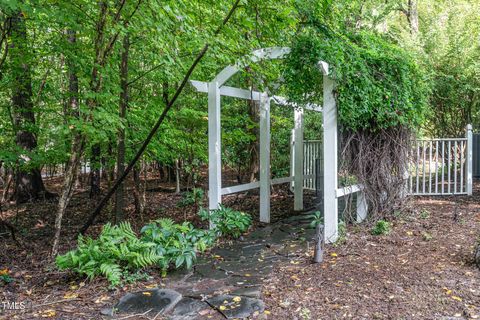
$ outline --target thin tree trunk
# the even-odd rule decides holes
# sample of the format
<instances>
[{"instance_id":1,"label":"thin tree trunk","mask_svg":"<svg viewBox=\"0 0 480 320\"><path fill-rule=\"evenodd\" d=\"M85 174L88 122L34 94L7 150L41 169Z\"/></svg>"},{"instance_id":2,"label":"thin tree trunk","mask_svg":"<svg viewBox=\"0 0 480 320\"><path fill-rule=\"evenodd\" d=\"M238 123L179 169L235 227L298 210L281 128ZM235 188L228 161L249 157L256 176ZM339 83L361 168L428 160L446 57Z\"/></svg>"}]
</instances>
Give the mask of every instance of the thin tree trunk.
<instances>
[{"instance_id":1,"label":"thin tree trunk","mask_svg":"<svg viewBox=\"0 0 480 320\"><path fill-rule=\"evenodd\" d=\"M120 84L121 88L119 108L119 116L121 121L126 120L126 113L128 106L128 70L129 48L130 44L128 35L125 35L123 42L123 49L120 67ZM123 174L125 169L125 129L121 126L118 133L117 152L117 172L116 179L120 178ZM115 194L115 219L117 223L123 220L124 216L123 210L124 208L124 185L122 184L117 190Z\"/></svg>"},{"instance_id":2,"label":"thin tree trunk","mask_svg":"<svg viewBox=\"0 0 480 320\"><path fill-rule=\"evenodd\" d=\"M16 132L16 144L22 152L20 156L21 161L27 163L32 161L30 156L37 146L37 141L35 133L31 130L35 127L35 117L33 109L32 94L31 71L27 61L30 55L24 14L18 10L10 17L11 25L9 34L10 36L10 47L9 54L11 62L11 69L13 74L12 81L12 100L13 126ZM24 169L22 165L19 165L15 173L15 187L13 198L17 203L21 203L46 197L50 198L54 195L46 191L38 165L36 165L31 169Z\"/></svg>"},{"instance_id":3,"label":"thin tree trunk","mask_svg":"<svg viewBox=\"0 0 480 320\"><path fill-rule=\"evenodd\" d=\"M175 174L176 188L176 192L177 194L180 193L180 170L179 161L177 158L175 161Z\"/></svg>"},{"instance_id":4,"label":"thin tree trunk","mask_svg":"<svg viewBox=\"0 0 480 320\"><path fill-rule=\"evenodd\" d=\"M144 203L142 195L140 174L141 168L140 171L136 165L133 169L134 191L133 189L134 202L135 210L137 215L141 217L143 216L144 208Z\"/></svg>"},{"instance_id":5,"label":"thin tree trunk","mask_svg":"<svg viewBox=\"0 0 480 320\"><path fill-rule=\"evenodd\" d=\"M96 198L99 196L101 189L100 187L101 179L100 169L101 165L100 161L101 149L100 144L96 143L92 146L91 151L92 155L91 156L91 163L92 167L90 173L90 189L89 198Z\"/></svg>"},{"instance_id":6,"label":"thin tree trunk","mask_svg":"<svg viewBox=\"0 0 480 320\"><path fill-rule=\"evenodd\" d=\"M417 0L408 0L407 18L409 23L410 29L412 35L417 35L419 31L419 21L417 5Z\"/></svg>"},{"instance_id":7,"label":"thin tree trunk","mask_svg":"<svg viewBox=\"0 0 480 320\"><path fill-rule=\"evenodd\" d=\"M2 196L2 200L1 201L2 203L6 201L7 199L8 194L13 178L13 173L9 173L7 177L6 184L5 183L3 192Z\"/></svg>"},{"instance_id":8,"label":"thin tree trunk","mask_svg":"<svg viewBox=\"0 0 480 320\"><path fill-rule=\"evenodd\" d=\"M74 188L78 173L80 162L84 147L84 139L81 133L74 128L69 160L67 165L61 193L58 204L55 222L55 232L51 255L54 257L57 255L60 238L62 221L64 214L73 194ZM67 61L69 84L68 88L70 98L68 103L69 107L67 114L68 115L79 120L79 106L78 97L79 87L78 78L73 61L70 57ZM68 29L67 33L69 42L71 46L75 46L76 40L76 32Z\"/></svg>"}]
</instances>

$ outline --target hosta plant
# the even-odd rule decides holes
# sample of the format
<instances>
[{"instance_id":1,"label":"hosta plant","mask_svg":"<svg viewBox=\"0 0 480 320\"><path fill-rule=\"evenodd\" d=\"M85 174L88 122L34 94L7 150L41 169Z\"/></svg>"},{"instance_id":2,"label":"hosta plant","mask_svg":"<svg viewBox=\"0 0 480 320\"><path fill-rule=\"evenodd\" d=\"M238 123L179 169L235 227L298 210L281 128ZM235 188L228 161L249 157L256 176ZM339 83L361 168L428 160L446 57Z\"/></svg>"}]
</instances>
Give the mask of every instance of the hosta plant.
<instances>
[{"instance_id":1,"label":"hosta plant","mask_svg":"<svg viewBox=\"0 0 480 320\"><path fill-rule=\"evenodd\" d=\"M190 268L196 258L196 253L204 251L214 243L215 239L210 230L202 230L194 228L192 224L188 222L177 224L171 219L160 219L152 222L143 227L141 231L143 241L155 244L156 252L163 257L158 262L164 275L168 268L173 264L177 269L183 266Z\"/></svg>"},{"instance_id":2,"label":"hosta plant","mask_svg":"<svg viewBox=\"0 0 480 320\"><path fill-rule=\"evenodd\" d=\"M240 237L241 234L247 231L250 226L252 222L252 218L249 214L239 211L234 210L228 207L220 206L220 209L213 210L201 209L199 213L200 217L204 220L210 221L218 235L229 236L236 238Z\"/></svg>"}]
</instances>

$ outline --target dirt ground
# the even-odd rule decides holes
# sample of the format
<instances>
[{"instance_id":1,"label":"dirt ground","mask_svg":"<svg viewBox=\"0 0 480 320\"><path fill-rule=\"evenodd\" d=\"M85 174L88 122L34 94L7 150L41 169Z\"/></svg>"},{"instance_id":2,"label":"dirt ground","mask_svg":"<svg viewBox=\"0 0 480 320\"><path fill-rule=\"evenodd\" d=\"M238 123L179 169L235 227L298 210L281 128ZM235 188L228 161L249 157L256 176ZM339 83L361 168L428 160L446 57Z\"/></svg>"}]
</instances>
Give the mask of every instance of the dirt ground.
<instances>
[{"instance_id":1,"label":"dirt ground","mask_svg":"<svg viewBox=\"0 0 480 320\"><path fill-rule=\"evenodd\" d=\"M349 226L345 242L335 246L328 246L324 263L317 265L310 264L311 252L305 252L305 257L277 266L262 290L267 311L261 316L268 319L450 319L447 317L475 319L480 317L480 271L472 264L473 250L480 233L480 184L476 183L473 197L419 198L414 200L412 212L394 221L392 232L386 236L372 236L368 225ZM110 306L126 292L151 287L163 282L156 270L149 270L150 278L121 288L109 289L106 280L98 279L90 282L68 272L58 271L51 263L48 257L52 238L55 202L44 202L19 206L4 206L2 215L19 229L18 243L14 242L5 230L0 230L0 270L7 268L14 281L7 285L0 286L0 310L2 301L26 301L35 307L19 312L0 313L0 319L103 319L99 312L105 306ZM136 230L151 219L168 216L180 221L186 218L200 224L193 207L181 208L176 205L182 196L169 192L173 186L162 184L160 191L147 192L148 205L143 217L134 216L132 204L127 209ZM61 253L75 247L75 235L93 205L85 190L80 190L74 197L65 218ZM276 189L272 196L272 214L276 220L293 213L293 196L284 189ZM256 214L258 210L258 195L242 194L226 198L227 205ZM109 217L104 213L88 233L94 236ZM51 179L47 184L52 191L58 191L58 181ZM156 187L158 183L151 181L148 188Z\"/></svg>"}]
</instances>

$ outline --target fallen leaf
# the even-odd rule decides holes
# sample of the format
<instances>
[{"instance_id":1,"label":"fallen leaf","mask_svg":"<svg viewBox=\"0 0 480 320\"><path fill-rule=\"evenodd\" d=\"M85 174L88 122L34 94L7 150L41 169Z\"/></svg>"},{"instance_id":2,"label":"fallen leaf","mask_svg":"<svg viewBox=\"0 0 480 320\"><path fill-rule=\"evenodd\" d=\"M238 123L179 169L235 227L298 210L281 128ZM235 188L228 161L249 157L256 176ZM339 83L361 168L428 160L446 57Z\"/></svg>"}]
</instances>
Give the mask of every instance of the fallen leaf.
<instances>
[{"instance_id":1,"label":"fallen leaf","mask_svg":"<svg viewBox=\"0 0 480 320\"><path fill-rule=\"evenodd\" d=\"M333 257L337 257L338 256L337 253L331 253L330 255Z\"/></svg>"},{"instance_id":2,"label":"fallen leaf","mask_svg":"<svg viewBox=\"0 0 480 320\"><path fill-rule=\"evenodd\" d=\"M71 292L73 293L67 293L62 297L65 299L73 299L78 297L78 294Z\"/></svg>"},{"instance_id":3,"label":"fallen leaf","mask_svg":"<svg viewBox=\"0 0 480 320\"><path fill-rule=\"evenodd\" d=\"M41 316L44 318L50 317L54 317L56 315L56 311L52 309L50 309L43 311L43 312Z\"/></svg>"},{"instance_id":4,"label":"fallen leaf","mask_svg":"<svg viewBox=\"0 0 480 320\"><path fill-rule=\"evenodd\" d=\"M265 315L269 315L272 313L270 311L266 310L264 312Z\"/></svg>"},{"instance_id":5,"label":"fallen leaf","mask_svg":"<svg viewBox=\"0 0 480 320\"><path fill-rule=\"evenodd\" d=\"M96 305L97 304L101 303L110 299L110 297L105 295L106 296L102 296L95 300Z\"/></svg>"},{"instance_id":6,"label":"fallen leaf","mask_svg":"<svg viewBox=\"0 0 480 320\"><path fill-rule=\"evenodd\" d=\"M459 301L463 301L462 300L460 297L456 296L452 296L452 299Z\"/></svg>"},{"instance_id":7,"label":"fallen leaf","mask_svg":"<svg viewBox=\"0 0 480 320\"><path fill-rule=\"evenodd\" d=\"M236 302L240 302L241 301L241 297L237 296L233 298L233 301Z\"/></svg>"},{"instance_id":8,"label":"fallen leaf","mask_svg":"<svg viewBox=\"0 0 480 320\"><path fill-rule=\"evenodd\" d=\"M223 311L226 310L226 307L222 305L219 307L219 310Z\"/></svg>"},{"instance_id":9,"label":"fallen leaf","mask_svg":"<svg viewBox=\"0 0 480 320\"><path fill-rule=\"evenodd\" d=\"M145 291L141 293L146 296L151 296L151 292Z\"/></svg>"}]
</instances>

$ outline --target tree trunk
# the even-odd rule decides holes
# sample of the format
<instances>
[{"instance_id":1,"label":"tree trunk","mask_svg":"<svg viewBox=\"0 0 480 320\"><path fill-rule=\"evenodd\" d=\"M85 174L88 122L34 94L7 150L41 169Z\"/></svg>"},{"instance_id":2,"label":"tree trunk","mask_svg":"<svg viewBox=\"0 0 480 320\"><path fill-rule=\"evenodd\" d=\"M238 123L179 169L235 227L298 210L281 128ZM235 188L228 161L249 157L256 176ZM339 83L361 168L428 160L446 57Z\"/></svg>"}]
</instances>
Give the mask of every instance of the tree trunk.
<instances>
[{"instance_id":1,"label":"tree trunk","mask_svg":"<svg viewBox=\"0 0 480 320\"><path fill-rule=\"evenodd\" d=\"M71 146L70 155L66 168L65 176L60 197L58 204L55 222L55 232L51 255L53 257L57 256L60 237L62 221L64 214L73 194L74 188L78 173L80 162L84 147L84 139L81 133L75 128L73 128L73 138ZM79 109L78 96L79 88L78 77L75 68L75 66L71 58L67 58L67 62L69 83L68 88L69 98L67 116L78 119L79 117ZM67 31L68 41L71 46L75 46L76 40L76 35L75 31L69 30Z\"/></svg>"},{"instance_id":2,"label":"tree trunk","mask_svg":"<svg viewBox=\"0 0 480 320\"><path fill-rule=\"evenodd\" d=\"M140 171L136 165L133 169L134 190L133 192L135 209L137 214L141 217L143 216L144 208L145 206L142 195L141 186Z\"/></svg>"},{"instance_id":3,"label":"tree trunk","mask_svg":"<svg viewBox=\"0 0 480 320\"><path fill-rule=\"evenodd\" d=\"M96 143L91 148L91 154L92 152L91 158L90 185L90 189L89 198L95 198L99 196L101 190L100 185L101 181L100 168L101 164L100 161L101 149L100 144Z\"/></svg>"},{"instance_id":4,"label":"tree trunk","mask_svg":"<svg viewBox=\"0 0 480 320\"><path fill-rule=\"evenodd\" d=\"M180 170L179 161L177 158L175 161L175 173L176 189L175 193L179 194L181 190L180 183Z\"/></svg>"},{"instance_id":5,"label":"tree trunk","mask_svg":"<svg viewBox=\"0 0 480 320\"><path fill-rule=\"evenodd\" d=\"M411 34L413 35L417 35L419 31L419 21L417 5L417 0L408 0L408 11L407 18L409 22Z\"/></svg>"},{"instance_id":6,"label":"tree trunk","mask_svg":"<svg viewBox=\"0 0 480 320\"><path fill-rule=\"evenodd\" d=\"M10 19L11 23L10 34L10 50L11 69L13 74L12 81L12 94L13 126L16 132L16 144L22 152L20 156L20 161L27 164L31 161L30 154L34 151L37 146L36 134L33 132L35 125L35 117L33 109L31 76L27 58L32 54L28 50L28 44L27 33L24 14L19 11L14 13ZM15 185L13 199L18 203L23 203L32 200L54 196L45 190L39 167L35 164L32 169L27 169L21 164L15 172Z\"/></svg>"},{"instance_id":7,"label":"tree trunk","mask_svg":"<svg viewBox=\"0 0 480 320\"><path fill-rule=\"evenodd\" d=\"M119 116L121 121L126 120L126 113L128 106L128 68L129 48L130 44L128 35L125 35L123 42L123 49L120 67L120 84L121 88L119 108ZM117 147L117 173L116 178L118 179L123 175L125 168L125 130L122 125L119 129ZM115 194L115 219L117 223L123 220L124 216L123 210L124 206L124 184L120 185Z\"/></svg>"}]
</instances>

